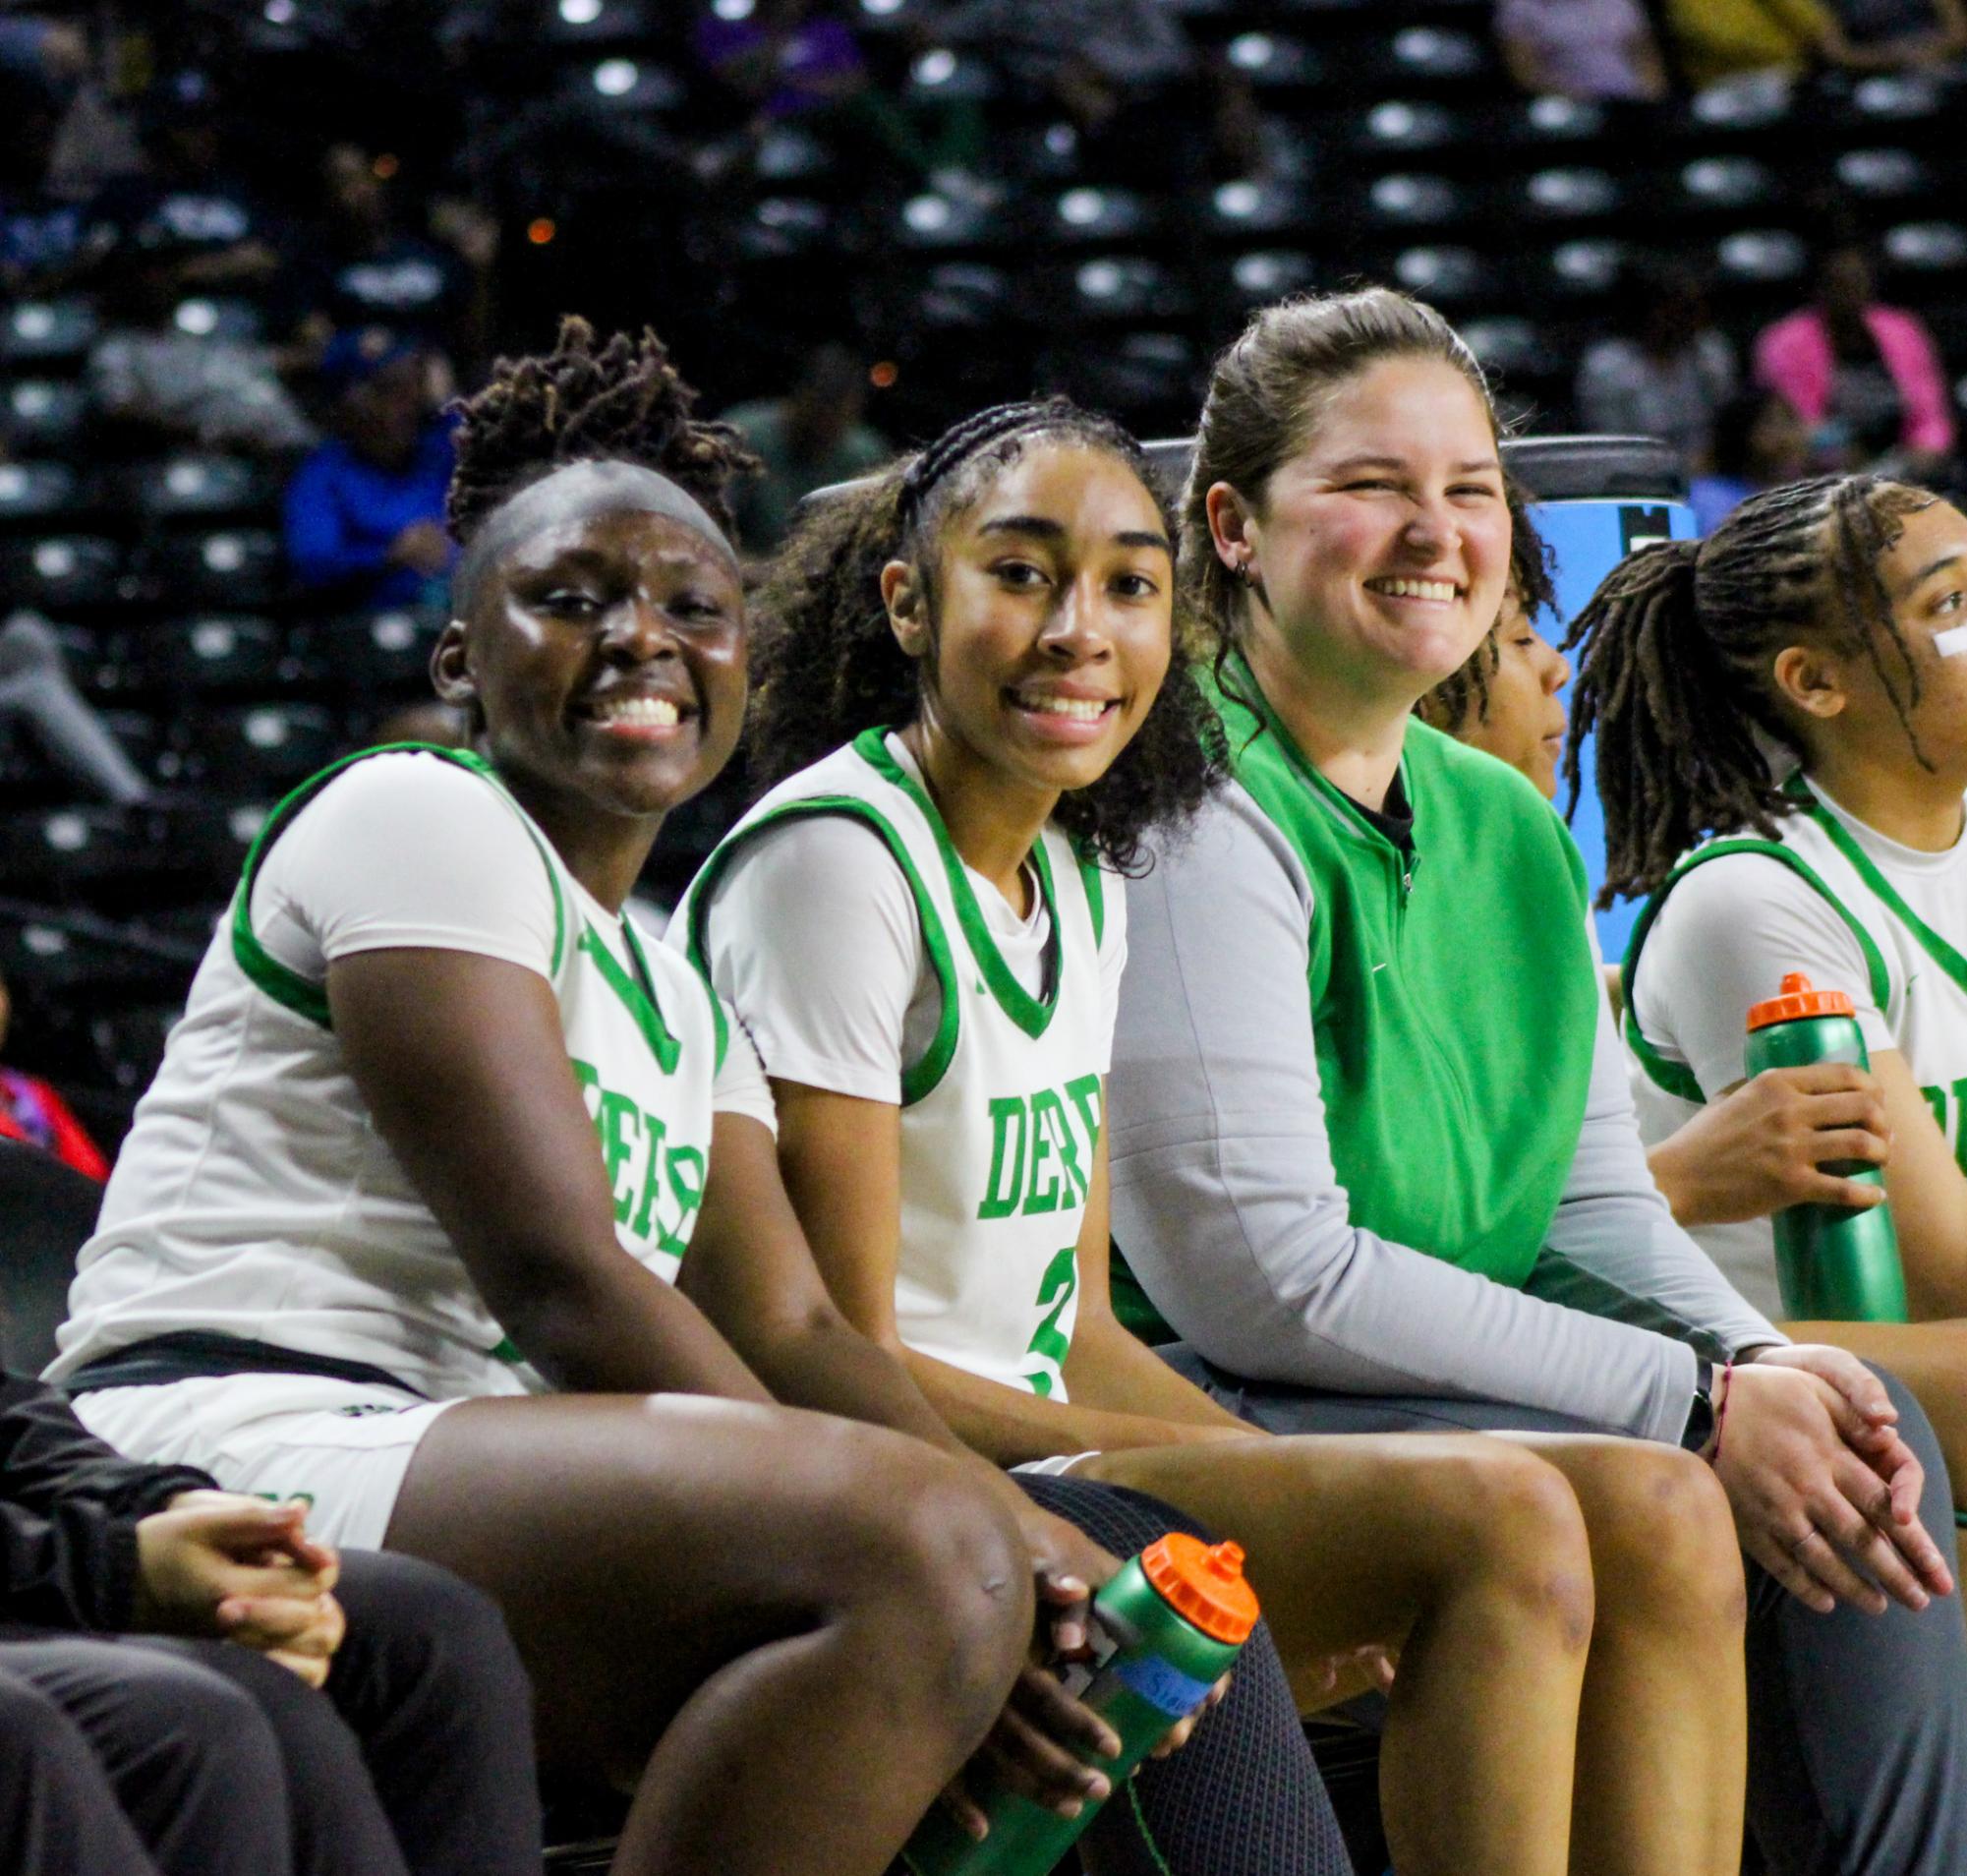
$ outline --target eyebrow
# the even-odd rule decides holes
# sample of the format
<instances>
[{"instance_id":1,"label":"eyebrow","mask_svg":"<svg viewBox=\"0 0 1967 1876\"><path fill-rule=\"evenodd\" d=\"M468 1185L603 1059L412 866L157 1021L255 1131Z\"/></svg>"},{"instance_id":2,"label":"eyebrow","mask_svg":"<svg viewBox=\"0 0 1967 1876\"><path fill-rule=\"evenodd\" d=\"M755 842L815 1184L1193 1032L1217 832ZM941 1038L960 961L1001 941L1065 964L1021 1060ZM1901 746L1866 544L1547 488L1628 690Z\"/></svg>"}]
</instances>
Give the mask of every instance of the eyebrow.
<instances>
[{"instance_id":1,"label":"eyebrow","mask_svg":"<svg viewBox=\"0 0 1967 1876\"><path fill-rule=\"evenodd\" d=\"M1903 590L1908 594L1915 591L1934 575L1959 562L1961 556L1957 551L1940 557L1922 568L1910 578Z\"/></svg>"},{"instance_id":2,"label":"eyebrow","mask_svg":"<svg viewBox=\"0 0 1967 1876\"><path fill-rule=\"evenodd\" d=\"M1032 536L1049 541L1063 541L1069 532L1064 524L1049 517L1034 515L1012 515L984 521L978 528L979 535L1013 533ZM1154 530L1125 530L1111 537L1115 544L1127 547L1160 550L1173 557L1173 547L1166 535Z\"/></svg>"},{"instance_id":3,"label":"eyebrow","mask_svg":"<svg viewBox=\"0 0 1967 1876\"><path fill-rule=\"evenodd\" d=\"M1367 452L1354 455L1327 466L1323 473L1329 478L1364 467L1381 467L1405 470L1410 466L1406 459L1396 456ZM1469 474L1483 471L1500 471L1501 466L1498 459L1492 457L1465 461L1454 465L1454 474Z\"/></svg>"}]
</instances>

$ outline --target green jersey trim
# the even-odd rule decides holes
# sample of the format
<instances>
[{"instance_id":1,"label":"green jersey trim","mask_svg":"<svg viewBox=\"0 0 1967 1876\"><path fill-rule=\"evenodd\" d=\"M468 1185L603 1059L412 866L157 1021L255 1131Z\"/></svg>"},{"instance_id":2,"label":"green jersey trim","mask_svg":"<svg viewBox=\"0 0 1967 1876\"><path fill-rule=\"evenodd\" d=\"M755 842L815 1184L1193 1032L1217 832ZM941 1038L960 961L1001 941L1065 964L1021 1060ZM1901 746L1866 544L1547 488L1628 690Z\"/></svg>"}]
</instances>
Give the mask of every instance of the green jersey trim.
<instances>
[{"instance_id":1,"label":"green jersey trim","mask_svg":"<svg viewBox=\"0 0 1967 1876\"><path fill-rule=\"evenodd\" d=\"M906 794L921 813L938 847L961 929L985 981L1003 1012L1032 1040L1044 1036L1058 1005L1061 987L1062 941L1058 907L1049 857L1041 835L1029 852L1049 925L1043 953L1044 998L1032 997L1006 965L983 916L963 861L949 835L941 815L924 789L895 759L885 745L887 727L876 727L854 737L852 749L884 779Z\"/></svg>"},{"instance_id":2,"label":"green jersey trim","mask_svg":"<svg viewBox=\"0 0 1967 1876\"><path fill-rule=\"evenodd\" d=\"M733 833L708 858L691 888L688 955L708 986L712 981L707 946L708 911L720 880L736 854L763 830L802 819L834 814L860 820L883 840L909 886L922 935L941 990L942 1008L938 1028L928 1048L916 1062L902 1065L900 1105L909 1107L927 1096L940 1085L956 1051L960 1018L960 985L944 923L899 832L876 806L854 795L820 795L788 802L765 813Z\"/></svg>"},{"instance_id":3,"label":"green jersey trim","mask_svg":"<svg viewBox=\"0 0 1967 1876\"><path fill-rule=\"evenodd\" d=\"M1889 998L1889 978L1884 960L1872 936L1803 857L1779 843L1744 838L1716 841L1684 860L1646 904L1633 930L1622 967L1626 1012L1624 1031L1626 1041L1649 1079L1663 1091L1696 1105L1706 1105L1706 1097L1697 1079L1685 1065L1667 1061L1642 1032L1636 1014L1636 979L1644 945L1669 893L1693 868L1715 859L1742 853L1758 854L1778 861L1793 870L1836 911L1855 938L1865 959L1874 1002L1883 1011Z\"/></svg>"},{"instance_id":4,"label":"green jersey trim","mask_svg":"<svg viewBox=\"0 0 1967 1876\"><path fill-rule=\"evenodd\" d=\"M625 918L621 928L641 981L628 974L592 928L584 922L578 946L591 960L603 981L630 1013L664 1074L673 1074L680 1054L680 1045L664 1021L646 962Z\"/></svg>"},{"instance_id":5,"label":"green jersey trim","mask_svg":"<svg viewBox=\"0 0 1967 1876\"><path fill-rule=\"evenodd\" d=\"M564 952L567 913L557 872L542 838L490 763L472 752L413 741L376 746L344 756L300 784L277 803L250 847L233 903L230 923L231 949L242 970L262 992L318 1027L333 1027L325 987L308 980L269 955L250 926L251 894L269 850L298 814L329 782L358 762L386 753L426 753L447 761L490 782L526 829L547 871L555 913L551 970L557 974Z\"/></svg>"},{"instance_id":6,"label":"green jersey trim","mask_svg":"<svg viewBox=\"0 0 1967 1876\"><path fill-rule=\"evenodd\" d=\"M1967 991L1967 959L1919 915L1889 882L1838 818L1817 797L1800 775L1793 777L1784 791L1807 806L1815 821L1876 898L1907 929L1928 955L1962 990Z\"/></svg>"}]
</instances>

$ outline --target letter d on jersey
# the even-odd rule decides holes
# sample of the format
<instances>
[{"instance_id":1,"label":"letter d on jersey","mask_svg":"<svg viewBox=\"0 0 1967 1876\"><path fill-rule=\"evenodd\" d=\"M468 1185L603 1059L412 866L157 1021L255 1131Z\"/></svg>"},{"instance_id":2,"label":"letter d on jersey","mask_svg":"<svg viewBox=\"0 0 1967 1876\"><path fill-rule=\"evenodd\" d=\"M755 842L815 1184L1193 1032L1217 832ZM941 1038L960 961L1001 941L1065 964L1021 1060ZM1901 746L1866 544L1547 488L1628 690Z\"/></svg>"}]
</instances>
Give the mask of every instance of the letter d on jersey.
<instances>
[{"instance_id":1,"label":"letter d on jersey","mask_svg":"<svg viewBox=\"0 0 1967 1876\"><path fill-rule=\"evenodd\" d=\"M988 1105L993 1131L992 1157L986 1192L977 1214L980 1221L1008 1217L1015 1211L1021 1200L1028 1120L1026 1102L1019 1096L993 1098Z\"/></svg>"}]
</instances>

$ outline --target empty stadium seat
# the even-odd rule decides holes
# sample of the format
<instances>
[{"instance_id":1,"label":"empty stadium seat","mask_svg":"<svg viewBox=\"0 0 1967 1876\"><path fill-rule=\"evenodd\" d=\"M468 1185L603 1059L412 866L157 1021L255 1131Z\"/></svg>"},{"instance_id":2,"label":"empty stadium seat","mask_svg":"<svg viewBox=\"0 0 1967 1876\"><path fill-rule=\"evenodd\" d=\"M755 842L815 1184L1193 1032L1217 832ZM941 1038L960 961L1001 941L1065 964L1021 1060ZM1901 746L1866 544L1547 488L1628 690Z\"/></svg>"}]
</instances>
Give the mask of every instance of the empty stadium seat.
<instances>
[{"instance_id":1,"label":"empty stadium seat","mask_svg":"<svg viewBox=\"0 0 1967 1876\"><path fill-rule=\"evenodd\" d=\"M257 342L265 336L266 319L260 308L246 298L202 296L189 297L178 304L172 315L172 322L179 331L197 338L219 338L245 343Z\"/></svg>"},{"instance_id":2,"label":"empty stadium seat","mask_svg":"<svg viewBox=\"0 0 1967 1876\"><path fill-rule=\"evenodd\" d=\"M891 239L899 247L913 249L952 249L995 245L1010 240L1015 231L1013 220L1005 204L974 193L958 197L929 190L908 199L901 205L891 227Z\"/></svg>"},{"instance_id":3,"label":"empty stadium seat","mask_svg":"<svg viewBox=\"0 0 1967 1876\"><path fill-rule=\"evenodd\" d=\"M1130 190L1079 186L1064 192L1051 204L1046 228L1047 238L1054 244L1107 243L1140 238L1154 230L1159 218L1155 205L1148 199Z\"/></svg>"},{"instance_id":4,"label":"empty stadium seat","mask_svg":"<svg viewBox=\"0 0 1967 1876\"><path fill-rule=\"evenodd\" d=\"M1254 250L1236 256L1229 264L1223 284L1224 296L1236 305L1249 311L1289 294L1310 291L1317 283L1317 270L1310 257L1302 252L1285 249Z\"/></svg>"},{"instance_id":5,"label":"empty stadium seat","mask_svg":"<svg viewBox=\"0 0 1967 1876\"><path fill-rule=\"evenodd\" d=\"M816 255L827 248L835 226L832 210L825 203L806 198L774 195L756 202L737 229L737 251L748 260L781 260Z\"/></svg>"},{"instance_id":6,"label":"empty stadium seat","mask_svg":"<svg viewBox=\"0 0 1967 1876\"><path fill-rule=\"evenodd\" d=\"M1070 308L1079 320L1167 321L1184 317L1189 308L1186 290L1160 263L1139 257L1101 257L1082 262L1070 270Z\"/></svg>"},{"instance_id":7,"label":"empty stadium seat","mask_svg":"<svg viewBox=\"0 0 1967 1876\"><path fill-rule=\"evenodd\" d=\"M132 499L140 512L158 517L238 515L267 508L276 497L277 487L262 466L243 458L188 452L164 460L138 465L128 473L127 483Z\"/></svg>"},{"instance_id":8,"label":"empty stadium seat","mask_svg":"<svg viewBox=\"0 0 1967 1876\"><path fill-rule=\"evenodd\" d=\"M72 465L61 461L38 460L0 461L0 528L73 520L87 510L82 474Z\"/></svg>"},{"instance_id":9,"label":"empty stadium seat","mask_svg":"<svg viewBox=\"0 0 1967 1876\"><path fill-rule=\"evenodd\" d=\"M0 361L81 361L87 354L97 333L98 323L94 308L86 298L21 301L8 309L0 322Z\"/></svg>"},{"instance_id":10,"label":"empty stadium seat","mask_svg":"<svg viewBox=\"0 0 1967 1876\"><path fill-rule=\"evenodd\" d=\"M50 535L0 543L0 587L10 599L55 613L104 606L116 598L124 555L115 540L93 535Z\"/></svg>"},{"instance_id":11,"label":"empty stadium seat","mask_svg":"<svg viewBox=\"0 0 1967 1876\"><path fill-rule=\"evenodd\" d=\"M1203 228L1214 237L1245 241L1254 236L1311 230L1320 218L1311 194L1297 183L1274 178L1230 180L1219 184L1209 191L1202 207Z\"/></svg>"},{"instance_id":12,"label":"empty stadium seat","mask_svg":"<svg viewBox=\"0 0 1967 1876\"><path fill-rule=\"evenodd\" d=\"M144 646L153 683L164 690L209 695L263 693L294 674L280 628L264 618L229 616L203 616L156 625L145 633Z\"/></svg>"},{"instance_id":13,"label":"empty stadium seat","mask_svg":"<svg viewBox=\"0 0 1967 1876\"><path fill-rule=\"evenodd\" d=\"M87 414L88 400L85 387L77 381L29 377L13 380L4 386L4 407L0 407L0 436L11 440L14 446L31 451L40 447L73 445L79 439Z\"/></svg>"},{"instance_id":14,"label":"empty stadium seat","mask_svg":"<svg viewBox=\"0 0 1967 1876\"><path fill-rule=\"evenodd\" d=\"M948 262L931 266L914 293L908 307L914 321L924 326L941 329L987 326L1008 316L1012 300L1012 281L1003 268L976 262Z\"/></svg>"},{"instance_id":15,"label":"empty stadium seat","mask_svg":"<svg viewBox=\"0 0 1967 1876\"><path fill-rule=\"evenodd\" d=\"M234 528L167 536L154 545L153 569L167 601L227 607L263 605L274 597L282 583L282 557L278 537L265 529Z\"/></svg>"},{"instance_id":16,"label":"empty stadium seat","mask_svg":"<svg viewBox=\"0 0 1967 1876\"><path fill-rule=\"evenodd\" d=\"M1000 88L997 76L983 59L946 46L932 46L922 51L911 64L903 90L904 98L920 101L955 101L981 102L995 96Z\"/></svg>"},{"instance_id":17,"label":"empty stadium seat","mask_svg":"<svg viewBox=\"0 0 1967 1876\"><path fill-rule=\"evenodd\" d=\"M1387 228L1437 226L1465 219L1470 212L1471 199L1468 190L1445 176L1430 173L1397 172L1375 177L1365 189L1361 217L1368 226Z\"/></svg>"},{"instance_id":18,"label":"empty stadium seat","mask_svg":"<svg viewBox=\"0 0 1967 1876\"><path fill-rule=\"evenodd\" d=\"M1324 76L1322 64L1311 48L1299 38L1253 29L1235 36L1225 48L1228 63L1254 88L1265 90L1305 88L1317 85Z\"/></svg>"},{"instance_id":19,"label":"empty stadium seat","mask_svg":"<svg viewBox=\"0 0 1967 1876\"><path fill-rule=\"evenodd\" d=\"M349 692L364 693L423 686L428 682L431 654L445 622L440 613L397 609L352 615L308 625L302 655L309 667L318 671L325 681Z\"/></svg>"},{"instance_id":20,"label":"empty stadium seat","mask_svg":"<svg viewBox=\"0 0 1967 1876\"><path fill-rule=\"evenodd\" d=\"M207 771L238 784L278 786L298 783L342 752L349 740L340 716L319 705L304 703L265 703L205 712L198 724L197 750Z\"/></svg>"},{"instance_id":21,"label":"empty stadium seat","mask_svg":"<svg viewBox=\"0 0 1967 1876\"><path fill-rule=\"evenodd\" d=\"M1502 276L1496 264L1479 252L1464 246L1446 245L1409 248L1393 258L1392 273L1400 285L1417 296L1455 306L1495 299L1502 294Z\"/></svg>"},{"instance_id":22,"label":"empty stadium seat","mask_svg":"<svg viewBox=\"0 0 1967 1876\"><path fill-rule=\"evenodd\" d=\"M143 869L147 841L141 810L87 804L68 804L40 811L0 815L0 873L10 893L30 892L114 877Z\"/></svg>"}]
</instances>

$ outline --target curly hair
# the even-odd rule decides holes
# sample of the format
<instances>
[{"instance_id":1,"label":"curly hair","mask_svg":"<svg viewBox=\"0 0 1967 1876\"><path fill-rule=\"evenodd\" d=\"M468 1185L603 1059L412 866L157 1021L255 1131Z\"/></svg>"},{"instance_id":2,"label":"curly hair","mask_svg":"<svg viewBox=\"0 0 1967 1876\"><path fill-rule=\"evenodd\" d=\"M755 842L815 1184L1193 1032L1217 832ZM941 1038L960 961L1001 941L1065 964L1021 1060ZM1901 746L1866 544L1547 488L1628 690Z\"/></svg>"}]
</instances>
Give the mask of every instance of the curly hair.
<instances>
[{"instance_id":1,"label":"curly hair","mask_svg":"<svg viewBox=\"0 0 1967 1876\"><path fill-rule=\"evenodd\" d=\"M1488 681L1501 663L1500 617L1466 663L1416 703L1413 713L1448 734L1458 734L1471 719L1486 722L1489 702ZM1524 490L1512 479L1505 478L1505 497L1513 524L1508 591L1532 622L1542 613L1557 613L1553 556L1531 517Z\"/></svg>"},{"instance_id":2,"label":"curly hair","mask_svg":"<svg viewBox=\"0 0 1967 1876\"><path fill-rule=\"evenodd\" d=\"M570 463L593 460L624 461L657 470L681 487L729 534L735 526L728 492L735 475L754 470L758 463L731 426L692 418L698 394L679 377L663 342L646 327L638 338L617 332L601 345L587 321L573 316L563 319L551 353L497 361L484 389L451 405L460 418L445 514L451 535L463 545L501 504L526 486Z\"/></svg>"},{"instance_id":3,"label":"curly hair","mask_svg":"<svg viewBox=\"0 0 1967 1876\"><path fill-rule=\"evenodd\" d=\"M1756 741L1757 730L1805 760L1807 754L1779 711L1768 672L1774 655L1790 643L1817 643L1868 657L1896 712L1916 759L1929 768L1909 720L1921 692L1918 672L1879 567L1903 531L1904 519L1938 498L1927 492L1868 474L1806 480L1752 496L1705 541L1664 542L1642 550L1612 569L1570 628L1563 650L1581 649L1564 771L1574 805L1580 789L1580 747L1594 731L1609 863L1599 902L1657 889L1681 855L1708 835L1748 830L1771 839L1790 807Z\"/></svg>"},{"instance_id":4,"label":"curly hair","mask_svg":"<svg viewBox=\"0 0 1967 1876\"><path fill-rule=\"evenodd\" d=\"M944 529L1030 448L1041 443L1097 449L1125 463L1150 494L1172 538L1175 523L1169 497L1135 439L1112 421L1058 398L986 411L946 433L923 450L813 506L774 558L754 599L753 704L746 736L749 770L762 791L874 725L905 725L917 717L925 687L933 684L939 599L939 551ZM1174 652L1167 677L1135 735L1099 782L1062 795L1053 819L1118 872L1141 870L1144 836L1194 811L1225 763L1222 733L1195 676L1197 635L1179 594L1174 596ZM903 652L892 631L880 590L882 568L898 557L915 567L931 634L931 657L917 661Z\"/></svg>"}]
</instances>

